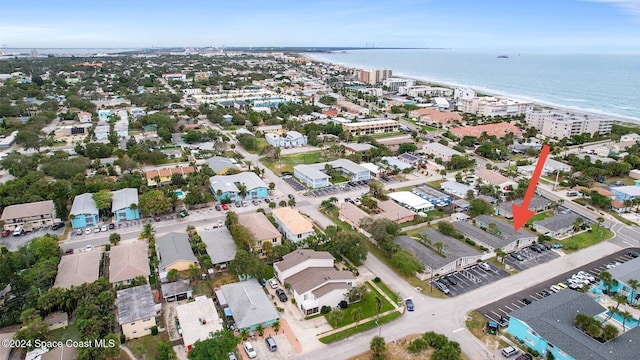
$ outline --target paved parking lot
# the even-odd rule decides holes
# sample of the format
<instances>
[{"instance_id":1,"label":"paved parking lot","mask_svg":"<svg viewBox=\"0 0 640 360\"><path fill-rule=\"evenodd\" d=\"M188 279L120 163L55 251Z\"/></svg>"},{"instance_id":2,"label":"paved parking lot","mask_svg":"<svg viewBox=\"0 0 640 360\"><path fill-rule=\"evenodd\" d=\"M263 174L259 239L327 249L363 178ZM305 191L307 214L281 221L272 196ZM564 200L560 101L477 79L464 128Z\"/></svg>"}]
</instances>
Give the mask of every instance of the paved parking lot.
<instances>
[{"instance_id":1,"label":"paved parking lot","mask_svg":"<svg viewBox=\"0 0 640 360\"><path fill-rule=\"evenodd\" d=\"M486 285L506 277L510 275L508 272L493 265L489 264L491 266L491 270L483 270L478 265L474 265L463 270L452 273L446 276L453 278L457 285L452 285L445 282L443 283L450 289L449 297L454 297L464 293Z\"/></svg>"},{"instance_id":2,"label":"paved parking lot","mask_svg":"<svg viewBox=\"0 0 640 360\"><path fill-rule=\"evenodd\" d=\"M288 175L287 177L283 177L282 180L292 187L295 191L302 191L306 189L304 185L303 185L296 179L292 176Z\"/></svg>"},{"instance_id":3,"label":"paved parking lot","mask_svg":"<svg viewBox=\"0 0 640 360\"><path fill-rule=\"evenodd\" d=\"M519 261L512 257L508 255L504 260L505 264L520 271L522 271L538 265L545 262L552 260L560 256L561 255L552 250L546 250L538 253L528 247L517 251L524 257L525 261Z\"/></svg>"},{"instance_id":4,"label":"paved parking lot","mask_svg":"<svg viewBox=\"0 0 640 360\"><path fill-rule=\"evenodd\" d=\"M307 191L302 195L307 196L319 197L330 196L342 192L346 192L358 189L368 188L368 181L359 181L357 182L348 182L337 185L332 185L324 188Z\"/></svg>"},{"instance_id":5,"label":"paved parking lot","mask_svg":"<svg viewBox=\"0 0 640 360\"><path fill-rule=\"evenodd\" d=\"M550 293L549 287L560 282L566 282L566 279L582 270L596 277L596 284L598 280L598 276L602 271L607 270L607 264L617 263L623 263L634 258L626 254L631 251L639 251L639 249L625 249L611 255L595 261L586 265L540 283L527 289L489 304L476 310L489 319L498 322L505 327L508 323L509 313L526 305L525 299L529 301L536 301L547 295L543 293L545 291ZM569 289L561 291L574 291Z\"/></svg>"},{"instance_id":6,"label":"paved parking lot","mask_svg":"<svg viewBox=\"0 0 640 360\"><path fill-rule=\"evenodd\" d=\"M269 334L274 338L277 345L277 351L271 352L267 347L265 340L256 336L256 340L249 340L256 351L258 359L273 360L290 359L296 354L291 344L285 334L281 333L277 335ZM241 356L242 359L249 359L246 353L242 347L242 341L237 351ZM265 338L267 337L267 333L265 331Z\"/></svg>"},{"instance_id":7,"label":"paved parking lot","mask_svg":"<svg viewBox=\"0 0 640 360\"><path fill-rule=\"evenodd\" d=\"M0 238L0 245L6 246L7 249L11 251L17 251L21 247L28 245L32 239L43 236L48 233L54 235L60 235L64 233L64 228L56 230L52 230L50 225L46 227L35 229L30 233L19 236L15 236L9 235L8 237L4 237Z\"/></svg>"}]
</instances>

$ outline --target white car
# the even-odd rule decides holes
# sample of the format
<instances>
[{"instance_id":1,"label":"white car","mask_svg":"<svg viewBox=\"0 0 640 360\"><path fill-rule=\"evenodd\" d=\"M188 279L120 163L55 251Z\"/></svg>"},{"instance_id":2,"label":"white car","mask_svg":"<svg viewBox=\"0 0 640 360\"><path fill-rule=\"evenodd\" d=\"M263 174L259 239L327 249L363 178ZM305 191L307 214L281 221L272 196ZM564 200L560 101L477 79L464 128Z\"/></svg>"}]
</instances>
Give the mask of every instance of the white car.
<instances>
[{"instance_id":1,"label":"white car","mask_svg":"<svg viewBox=\"0 0 640 360\"><path fill-rule=\"evenodd\" d=\"M92 251L93 249L93 245L86 245L85 250L86 251Z\"/></svg>"},{"instance_id":2,"label":"white car","mask_svg":"<svg viewBox=\"0 0 640 360\"><path fill-rule=\"evenodd\" d=\"M562 290L561 288L556 285L552 285L549 289L555 293L557 293Z\"/></svg>"},{"instance_id":3,"label":"white car","mask_svg":"<svg viewBox=\"0 0 640 360\"><path fill-rule=\"evenodd\" d=\"M102 232L106 232L108 230L107 225L102 225L101 230Z\"/></svg>"},{"instance_id":4,"label":"white car","mask_svg":"<svg viewBox=\"0 0 640 360\"><path fill-rule=\"evenodd\" d=\"M481 262L480 264L479 262L479 267L486 271L490 271L491 270L491 266L487 263L485 262Z\"/></svg>"},{"instance_id":5,"label":"white car","mask_svg":"<svg viewBox=\"0 0 640 360\"><path fill-rule=\"evenodd\" d=\"M272 278L268 281L270 286L272 289L276 289L278 286L278 284L276 280Z\"/></svg>"},{"instance_id":6,"label":"white car","mask_svg":"<svg viewBox=\"0 0 640 360\"><path fill-rule=\"evenodd\" d=\"M87 234L87 235L92 233L92 232L91 228L86 228L85 230L85 234Z\"/></svg>"},{"instance_id":7,"label":"white car","mask_svg":"<svg viewBox=\"0 0 640 360\"><path fill-rule=\"evenodd\" d=\"M595 282L595 277L588 273L584 271L579 271L577 274L587 279L592 282Z\"/></svg>"},{"instance_id":8,"label":"white car","mask_svg":"<svg viewBox=\"0 0 640 360\"><path fill-rule=\"evenodd\" d=\"M93 231L96 233L99 233L100 232L100 228L99 226L95 226Z\"/></svg>"},{"instance_id":9,"label":"white car","mask_svg":"<svg viewBox=\"0 0 640 360\"><path fill-rule=\"evenodd\" d=\"M589 285L590 283L589 279L586 278L578 274L573 274L571 278L575 281L577 281L582 283L585 285Z\"/></svg>"},{"instance_id":10,"label":"white car","mask_svg":"<svg viewBox=\"0 0 640 360\"><path fill-rule=\"evenodd\" d=\"M243 343L243 347L245 351L250 359L258 357L257 356L257 354L255 350L250 342L247 341Z\"/></svg>"}]
</instances>

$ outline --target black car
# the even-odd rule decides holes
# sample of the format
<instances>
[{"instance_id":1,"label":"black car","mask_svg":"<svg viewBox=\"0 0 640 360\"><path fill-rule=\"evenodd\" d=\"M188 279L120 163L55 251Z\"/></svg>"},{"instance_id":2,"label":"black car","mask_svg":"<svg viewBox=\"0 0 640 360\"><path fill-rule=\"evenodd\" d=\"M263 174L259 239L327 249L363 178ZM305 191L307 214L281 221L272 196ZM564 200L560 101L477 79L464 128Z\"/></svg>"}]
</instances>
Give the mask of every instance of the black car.
<instances>
[{"instance_id":1,"label":"black car","mask_svg":"<svg viewBox=\"0 0 640 360\"><path fill-rule=\"evenodd\" d=\"M545 289L544 289L540 291L540 294L544 297L551 295L551 292Z\"/></svg>"},{"instance_id":2,"label":"black car","mask_svg":"<svg viewBox=\"0 0 640 360\"><path fill-rule=\"evenodd\" d=\"M276 294L281 302L286 302L288 299L283 289L277 289L276 292Z\"/></svg>"},{"instance_id":3,"label":"black car","mask_svg":"<svg viewBox=\"0 0 640 360\"><path fill-rule=\"evenodd\" d=\"M288 194L288 198L291 199L295 199L295 196L292 194Z\"/></svg>"},{"instance_id":4,"label":"black car","mask_svg":"<svg viewBox=\"0 0 640 360\"><path fill-rule=\"evenodd\" d=\"M443 276L444 277L442 277L437 281L439 281L446 285L452 285L449 280L448 278Z\"/></svg>"},{"instance_id":5,"label":"black car","mask_svg":"<svg viewBox=\"0 0 640 360\"><path fill-rule=\"evenodd\" d=\"M531 245L530 248L531 250L537 252L535 253L540 253L543 251L536 245Z\"/></svg>"},{"instance_id":6,"label":"black car","mask_svg":"<svg viewBox=\"0 0 640 360\"><path fill-rule=\"evenodd\" d=\"M65 226L64 223L60 222L53 224L52 226L52 230L57 230L64 227Z\"/></svg>"},{"instance_id":7,"label":"black car","mask_svg":"<svg viewBox=\"0 0 640 360\"><path fill-rule=\"evenodd\" d=\"M264 199L265 203L270 203L271 200L267 198Z\"/></svg>"},{"instance_id":8,"label":"black car","mask_svg":"<svg viewBox=\"0 0 640 360\"><path fill-rule=\"evenodd\" d=\"M450 285L454 286L457 285L457 282L454 276L450 275L446 277Z\"/></svg>"},{"instance_id":9,"label":"black car","mask_svg":"<svg viewBox=\"0 0 640 360\"><path fill-rule=\"evenodd\" d=\"M626 255L631 256L629 257L636 258L640 256L640 254L638 252L632 251L631 252L627 252Z\"/></svg>"},{"instance_id":10,"label":"black car","mask_svg":"<svg viewBox=\"0 0 640 360\"><path fill-rule=\"evenodd\" d=\"M218 211L221 211L221 206L219 205L215 205L215 209Z\"/></svg>"},{"instance_id":11,"label":"black car","mask_svg":"<svg viewBox=\"0 0 640 360\"><path fill-rule=\"evenodd\" d=\"M540 245L542 245L546 250L551 250L551 248L552 248L550 244L544 243Z\"/></svg>"},{"instance_id":12,"label":"black car","mask_svg":"<svg viewBox=\"0 0 640 360\"><path fill-rule=\"evenodd\" d=\"M521 301L525 304L528 305L532 303L532 301L531 300L527 298L523 298Z\"/></svg>"},{"instance_id":13,"label":"black car","mask_svg":"<svg viewBox=\"0 0 640 360\"><path fill-rule=\"evenodd\" d=\"M412 299L406 299L405 302L407 311L414 311L414 305Z\"/></svg>"},{"instance_id":14,"label":"black car","mask_svg":"<svg viewBox=\"0 0 640 360\"><path fill-rule=\"evenodd\" d=\"M519 261L524 261L524 257L519 253L518 252L514 252L510 254L511 257Z\"/></svg>"}]
</instances>

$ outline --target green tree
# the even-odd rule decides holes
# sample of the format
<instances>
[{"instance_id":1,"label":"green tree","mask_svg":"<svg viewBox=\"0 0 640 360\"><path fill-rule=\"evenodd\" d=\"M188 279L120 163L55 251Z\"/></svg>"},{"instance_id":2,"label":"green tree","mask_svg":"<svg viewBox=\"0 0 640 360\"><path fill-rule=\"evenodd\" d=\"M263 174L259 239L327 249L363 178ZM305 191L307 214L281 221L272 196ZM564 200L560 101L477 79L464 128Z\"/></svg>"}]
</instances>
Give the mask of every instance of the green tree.
<instances>
[{"instance_id":1,"label":"green tree","mask_svg":"<svg viewBox=\"0 0 640 360\"><path fill-rule=\"evenodd\" d=\"M275 333L278 334L281 324L280 325L279 319L275 321L272 325L273 328Z\"/></svg>"},{"instance_id":2,"label":"green tree","mask_svg":"<svg viewBox=\"0 0 640 360\"><path fill-rule=\"evenodd\" d=\"M172 348L171 344L168 343L164 341L159 341L157 347L157 355L155 359L158 360L174 360L177 358L175 353Z\"/></svg>"},{"instance_id":3,"label":"green tree","mask_svg":"<svg viewBox=\"0 0 640 360\"><path fill-rule=\"evenodd\" d=\"M112 200L113 196L109 190L104 189L92 194L92 198L96 203L96 205L102 215L105 215L105 211L109 212L111 209Z\"/></svg>"},{"instance_id":4,"label":"green tree","mask_svg":"<svg viewBox=\"0 0 640 360\"><path fill-rule=\"evenodd\" d=\"M165 213L171 210L172 206L171 199L167 197L163 191L159 190L151 190L147 192L142 194L139 199L139 207L141 212L145 215L155 215Z\"/></svg>"},{"instance_id":5,"label":"green tree","mask_svg":"<svg viewBox=\"0 0 640 360\"><path fill-rule=\"evenodd\" d=\"M239 342L239 338L235 337L231 331L224 330L220 330L210 335L212 337L203 341L197 341L188 355L188 359L193 360L199 360L222 359L226 358L227 354L235 349Z\"/></svg>"},{"instance_id":6,"label":"green tree","mask_svg":"<svg viewBox=\"0 0 640 360\"><path fill-rule=\"evenodd\" d=\"M417 145L416 147L415 143L403 143L399 145L398 152L399 154L406 153L412 153L416 151L417 149Z\"/></svg>"},{"instance_id":7,"label":"green tree","mask_svg":"<svg viewBox=\"0 0 640 360\"><path fill-rule=\"evenodd\" d=\"M628 300L629 304L630 302L630 305L635 297L635 293L636 291L640 286L640 282L636 279L631 279L626 282L631 289Z\"/></svg>"},{"instance_id":8,"label":"green tree","mask_svg":"<svg viewBox=\"0 0 640 360\"><path fill-rule=\"evenodd\" d=\"M356 325L354 326L357 328L359 324L359 322L362 318L363 315L361 307L355 307L351 312L351 317L353 321L354 321Z\"/></svg>"},{"instance_id":9,"label":"green tree","mask_svg":"<svg viewBox=\"0 0 640 360\"><path fill-rule=\"evenodd\" d=\"M168 281L172 282L176 281L178 274L178 270L174 268L172 270L171 268L167 274L167 277Z\"/></svg>"},{"instance_id":10,"label":"green tree","mask_svg":"<svg viewBox=\"0 0 640 360\"><path fill-rule=\"evenodd\" d=\"M14 334L14 339L22 341L27 344L26 348L29 352L34 349L36 340L42 341L47 340L48 326L42 319L35 309L31 308L24 311L23 312L20 319L24 326Z\"/></svg>"},{"instance_id":11,"label":"green tree","mask_svg":"<svg viewBox=\"0 0 640 360\"><path fill-rule=\"evenodd\" d=\"M626 330L626 323L631 320L633 319L633 315L628 311L622 311L618 313L620 315L622 319L623 331L624 333Z\"/></svg>"},{"instance_id":12,"label":"green tree","mask_svg":"<svg viewBox=\"0 0 640 360\"><path fill-rule=\"evenodd\" d=\"M142 231L139 235L139 239L146 239L150 241L150 242L154 240L155 240L155 234L156 232L151 223L145 223L143 227Z\"/></svg>"},{"instance_id":13,"label":"green tree","mask_svg":"<svg viewBox=\"0 0 640 360\"><path fill-rule=\"evenodd\" d=\"M391 261L399 272L404 275L412 275L417 272L420 272L424 270L424 265L420 261L416 259L415 255L406 249L401 249L391 256Z\"/></svg>"},{"instance_id":14,"label":"green tree","mask_svg":"<svg viewBox=\"0 0 640 360\"><path fill-rule=\"evenodd\" d=\"M342 320L344 317L344 312L340 309L334 309L325 315L326 318L333 328L337 328L339 324Z\"/></svg>"},{"instance_id":15,"label":"green tree","mask_svg":"<svg viewBox=\"0 0 640 360\"><path fill-rule=\"evenodd\" d=\"M492 205L485 201L481 199L477 198L474 198L470 200L470 202L469 213L471 217L475 217L482 214L489 214L493 213L493 209Z\"/></svg>"},{"instance_id":16,"label":"green tree","mask_svg":"<svg viewBox=\"0 0 640 360\"><path fill-rule=\"evenodd\" d=\"M615 326L611 324L608 324L603 327L602 332L603 338L604 336L605 341L608 340L613 339L618 336L619 332L619 331Z\"/></svg>"},{"instance_id":17,"label":"green tree","mask_svg":"<svg viewBox=\"0 0 640 360\"><path fill-rule=\"evenodd\" d=\"M386 346L386 344L384 338L379 336L374 336L371 341L370 344L370 349L373 354L373 358L374 360L383 359L385 358Z\"/></svg>"},{"instance_id":18,"label":"green tree","mask_svg":"<svg viewBox=\"0 0 640 360\"><path fill-rule=\"evenodd\" d=\"M368 182L369 188L369 193L374 197L381 200L387 200L387 198L384 192L384 188L382 184L376 180L372 180Z\"/></svg>"},{"instance_id":19,"label":"green tree","mask_svg":"<svg viewBox=\"0 0 640 360\"><path fill-rule=\"evenodd\" d=\"M119 233L111 233L109 237L109 241L112 245L116 246L121 241L121 237Z\"/></svg>"}]
</instances>

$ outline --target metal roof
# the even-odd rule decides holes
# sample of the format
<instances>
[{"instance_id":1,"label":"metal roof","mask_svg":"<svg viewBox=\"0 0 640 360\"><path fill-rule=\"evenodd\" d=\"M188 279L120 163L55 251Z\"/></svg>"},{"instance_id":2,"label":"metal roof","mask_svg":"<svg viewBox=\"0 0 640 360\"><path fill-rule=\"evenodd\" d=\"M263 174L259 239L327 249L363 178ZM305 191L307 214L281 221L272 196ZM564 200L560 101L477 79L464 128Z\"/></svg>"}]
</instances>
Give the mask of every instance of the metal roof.
<instances>
[{"instance_id":1,"label":"metal roof","mask_svg":"<svg viewBox=\"0 0 640 360\"><path fill-rule=\"evenodd\" d=\"M92 198L93 193L85 193L78 195L74 198L73 204L70 211L70 214L76 216L86 214L94 214L98 215L100 213L95 201Z\"/></svg>"},{"instance_id":2,"label":"metal roof","mask_svg":"<svg viewBox=\"0 0 640 360\"><path fill-rule=\"evenodd\" d=\"M138 190L134 188L125 188L120 190L114 191L112 192L113 196L112 201L112 212L115 212L119 210L129 208L131 204L138 205Z\"/></svg>"}]
</instances>

